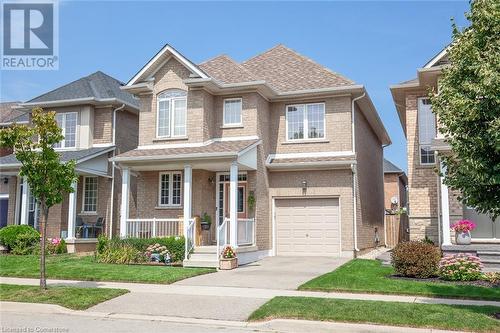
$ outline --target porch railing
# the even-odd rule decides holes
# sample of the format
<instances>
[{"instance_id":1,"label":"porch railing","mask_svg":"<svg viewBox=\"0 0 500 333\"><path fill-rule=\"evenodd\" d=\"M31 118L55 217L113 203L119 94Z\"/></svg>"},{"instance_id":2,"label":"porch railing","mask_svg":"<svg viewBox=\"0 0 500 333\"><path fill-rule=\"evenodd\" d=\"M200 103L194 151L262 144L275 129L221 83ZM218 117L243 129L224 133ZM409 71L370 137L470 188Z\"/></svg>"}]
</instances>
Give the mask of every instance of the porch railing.
<instances>
[{"instance_id":1,"label":"porch railing","mask_svg":"<svg viewBox=\"0 0 500 333\"><path fill-rule=\"evenodd\" d=\"M195 221L194 219L190 219L189 218L188 223L186 230L185 241L185 259L188 259L190 254L194 247L195 241Z\"/></svg>"},{"instance_id":2,"label":"porch railing","mask_svg":"<svg viewBox=\"0 0 500 333\"><path fill-rule=\"evenodd\" d=\"M150 219L127 219L126 224L126 237L147 238L163 237L172 236L183 236L183 219L174 218L166 219L152 218Z\"/></svg>"},{"instance_id":3,"label":"porch railing","mask_svg":"<svg viewBox=\"0 0 500 333\"><path fill-rule=\"evenodd\" d=\"M229 244L229 227L230 219L228 218L224 218L223 222L217 227L217 261L219 258L221 253L221 249L225 246Z\"/></svg>"},{"instance_id":4,"label":"porch railing","mask_svg":"<svg viewBox=\"0 0 500 333\"><path fill-rule=\"evenodd\" d=\"M238 246L249 245L255 245L255 219L253 218L240 219L240 217L237 221L237 242Z\"/></svg>"}]
</instances>

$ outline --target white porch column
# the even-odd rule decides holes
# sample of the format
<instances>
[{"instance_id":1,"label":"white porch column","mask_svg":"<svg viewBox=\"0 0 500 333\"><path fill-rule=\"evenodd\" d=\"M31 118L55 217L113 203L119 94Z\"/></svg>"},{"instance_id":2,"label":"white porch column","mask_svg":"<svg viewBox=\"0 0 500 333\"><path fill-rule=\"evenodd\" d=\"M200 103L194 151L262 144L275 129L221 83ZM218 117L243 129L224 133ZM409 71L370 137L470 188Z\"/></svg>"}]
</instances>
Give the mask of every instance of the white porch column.
<instances>
[{"instance_id":1,"label":"white porch column","mask_svg":"<svg viewBox=\"0 0 500 333\"><path fill-rule=\"evenodd\" d=\"M76 214L77 201L77 183L78 182L74 181L71 186L72 186L73 192L69 193L68 214L68 230L67 239L75 239Z\"/></svg>"},{"instance_id":2,"label":"white porch column","mask_svg":"<svg viewBox=\"0 0 500 333\"><path fill-rule=\"evenodd\" d=\"M233 161L230 168L230 195L229 199L230 213L230 244L233 248L237 247L237 204L238 197L237 199L238 175L238 165L236 161Z\"/></svg>"},{"instance_id":3,"label":"white porch column","mask_svg":"<svg viewBox=\"0 0 500 333\"><path fill-rule=\"evenodd\" d=\"M184 165L184 180L183 211L183 222L184 236L187 238L189 220L192 216L192 169L191 165Z\"/></svg>"},{"instance_id":4,"label":"white porch column","mask_svg":"<svg viewBox=\"0 0 500 333\"><path fill-rule=\"evenodd\" d=\"M23 179L22 191L21 202L21 209L20 224L23 225L27 225L28 223L29 195L29 186L27 181L25 177Z\"/></svg>"},{"instance_id":5,"label":"white porch column","mask_svg":"<svg viewBox=\"0 0 500 333\"><path fill-rule=\"evenodd\" d=\"M129 216L129 190L130 176L130 172L129 168L122 168L122 183L121 194L120 217L120 237L124 239L127 235L126 228L126 222Z\"/></svg>"},{"instance_id":6,"label":"white porch column","mask_svg":"<svg viewBox=\"0 0 500 333\"><path fill-rule=\"evenodd\" d=\"M447 171L442 162L440 162L440 170L442 175L440 178L441 181L440 186L441 208L442 237L443 237L442 245L451 245L450 236L451 238L450 227L449 204L449 200L448 187L444 183L444 173Z\"/></svg>"}]
</instances>

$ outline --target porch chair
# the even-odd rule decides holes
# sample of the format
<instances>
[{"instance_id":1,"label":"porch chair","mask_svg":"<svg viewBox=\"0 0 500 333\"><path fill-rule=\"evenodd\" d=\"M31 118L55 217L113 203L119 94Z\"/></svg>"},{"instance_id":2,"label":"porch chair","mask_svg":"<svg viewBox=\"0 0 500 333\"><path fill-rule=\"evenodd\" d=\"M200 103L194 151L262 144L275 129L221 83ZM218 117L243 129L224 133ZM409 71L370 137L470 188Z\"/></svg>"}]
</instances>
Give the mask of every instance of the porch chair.
<instances>
[{"instance_id":1,"label":"porch chair","mask_svg":"<svg viewBox=\"0 0 500 333\"><path fill-rule=\"evenodd\" d=\"M93 236L94 238L98 236L97 231L98 229L99 231L99 235L103 233L104 227L105 218L101 217L98 217L96 222L93 226Z\"/></svg>"},{"instance_id":2,"label":"porch chair","mask_svg":"<svg viewBox=\"0 0 500 333\"><path fill-rule=\"evenodd\" d=\"M82 238L82 232L84 228L84 223L83 219L79 216L76 217L75 228L76 233L75 237L78 238Z\"/></svg>"}]
</instances>

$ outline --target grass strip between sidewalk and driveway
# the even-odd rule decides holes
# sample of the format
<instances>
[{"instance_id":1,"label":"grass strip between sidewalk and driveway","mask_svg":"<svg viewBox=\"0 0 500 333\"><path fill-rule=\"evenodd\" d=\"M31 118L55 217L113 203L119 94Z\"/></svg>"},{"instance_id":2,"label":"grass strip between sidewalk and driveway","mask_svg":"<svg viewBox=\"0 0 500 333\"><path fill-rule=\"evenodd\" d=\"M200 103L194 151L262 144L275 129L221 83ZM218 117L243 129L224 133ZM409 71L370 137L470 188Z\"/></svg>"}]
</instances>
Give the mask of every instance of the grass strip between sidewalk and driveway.
<instances>
[{"instance_id":1,"label":"grass strip between sidewalk and driveway","mask_svg":"<svg viewBox=\"0 0 500 333\"><path fill-rule=\"evenodd\" d=\"M46 290L41 290L39 286L32 286L5 284L0 284L0 300L5 301L29 303L40 303L60 305L64 307L76 310L83 310L100 303L119 296L129 292L128 290L122 289L98 288L90 288L68 287L58 286L50 287Z\"/></svg>"},{"instance_id":2,"label":"grass strip between sidewalk and driveway","mask_svg":"<svg viewBox=\"0 0 500 333\"><path fill-rule=\"evenodd\" d=\"M430 328L479 332L500 332L500 320L493 318L493 314L500 311L500 307L486 306L468 306L395 302L330 299L307 297L275 297L255 311L248 319L252 321L278 319L296 319L320 321L331 321L357 323L365 323L424 328Z\"/></svg>"},{"instance_id":3,"label":"grass strip between sidewalk and driveway","mask_svg":"<svg viewBox=\"0 0 500 333\"><path fill-rule=\"evenodd\" d=\"M343 265L333 271L320 276L313 279L300 286L298 290L321 291L332 292L337 291L361 293L395 294L466 299L500 300L500 288L491 288L471 285L433 282L431 281L418 281L407 279L398 279L389 277L394 273L393 267L382 266L378 260L354 259Z\"/></svg>"},{"instance_id":4,"label":"grass strip between sidewalk and driveway","mask_svg":"<svg viewBox=\"0 0 500 333\"><path fill-rule=\"evenodd\" d=\"M61 279L95 281L126 282L168 284L191 277L216 271L214 269L200 268L190 268L162 266L112 264L99 263L95 261L93 256L81 256L69 254L63 255L55 255L47 256L46 263L47 278L52 279ZM0 255L0 276L8 277L39 278L39 257L32 255L19 256L11 255Z\"/></svg>"}]
</instances>

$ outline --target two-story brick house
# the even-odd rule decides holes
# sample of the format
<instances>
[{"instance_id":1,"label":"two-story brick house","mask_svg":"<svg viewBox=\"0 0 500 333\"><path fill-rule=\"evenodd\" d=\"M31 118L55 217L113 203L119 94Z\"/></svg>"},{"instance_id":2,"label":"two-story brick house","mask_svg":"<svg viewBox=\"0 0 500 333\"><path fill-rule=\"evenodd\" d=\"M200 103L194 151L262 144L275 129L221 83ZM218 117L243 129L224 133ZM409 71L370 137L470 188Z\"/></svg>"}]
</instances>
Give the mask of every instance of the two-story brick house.
<instances>
[{"instance_id":1,"label":"two-story brick house","mask_svg":"<svg viewBox=\"0 0 500 333\"><path fill-rule=\"evenodd\" d=\"M75 190L64 199L63 203L54 206L49 210L48 237L66 237L69 252L94 249L98 233L115 234L118 226L111 222L118 217L121 191L121 183L120 170L115 168L109 160L112 156L137 147L139 101L132 95L120 89L123 84L117 80L101 72L97 72L53 90L24 103L19 103L14 107L21 116L24 123L29 123L31 108L38 107L57 112L56 119L65 137L57 146L62 161L75 160L77 173L79 177L78 182L73 185ZM31 196L28 183L19 176L20 164L13 154L0 157L0 171L2 178L2 188L8 188L7 224L26 224L38 228L38 212L36 200ZM17 117L14 122L20 122Z\"/></svg>"},{"instance_id":2,"label":"two-story brick house","mask_svg":"<svg viewBox=\"0 0 500 333\"><path fill-rule=\"evenodd\" d=\"M245 263L270 255L319 255L351 257L357 253L384 243L383 146L390 144L390 139L364 87L322 66L282 45L239 63L224 54L197 65L166 44L122 89L140 98L138 147L113 158L122 171L122 190L120 220L120 235L142 237L182 234L186 235L189 250L194 247L194 252L185 263L192 266L215 266L220 245L229 244L236 248L240 262ZM194 217L206 214L212 217L211 230L201 231Z\"/></svg>"},{"instance_id":3,"label":"two-story brick house","mask_svg":"<svg viewBox=\"0 0 500 333\"><path fill-rule=\"evenodd\" d=\"M446 48L434 57L421 68L417 69L417 78L390 87L392 95L407 141L408 169L410 236L411 240L418 240L427 237L448 249L454 241L454 235L450 230L450 225L462 218L467 218L475 221L478 227L472 231L473 243L494 243L500 241L500 218L493 222L487 215L479 214L471 207L465 206L457 200L458 192L449 190L439 177L437 171L440 167L439 155L450 153L450 148L441 135L437 130L438 124L428 97L430 89L437 90L439 77L443 68L449 64ZM475 248L469 247L468 251L473 252Z\"/></svg>"}]
</instances>

